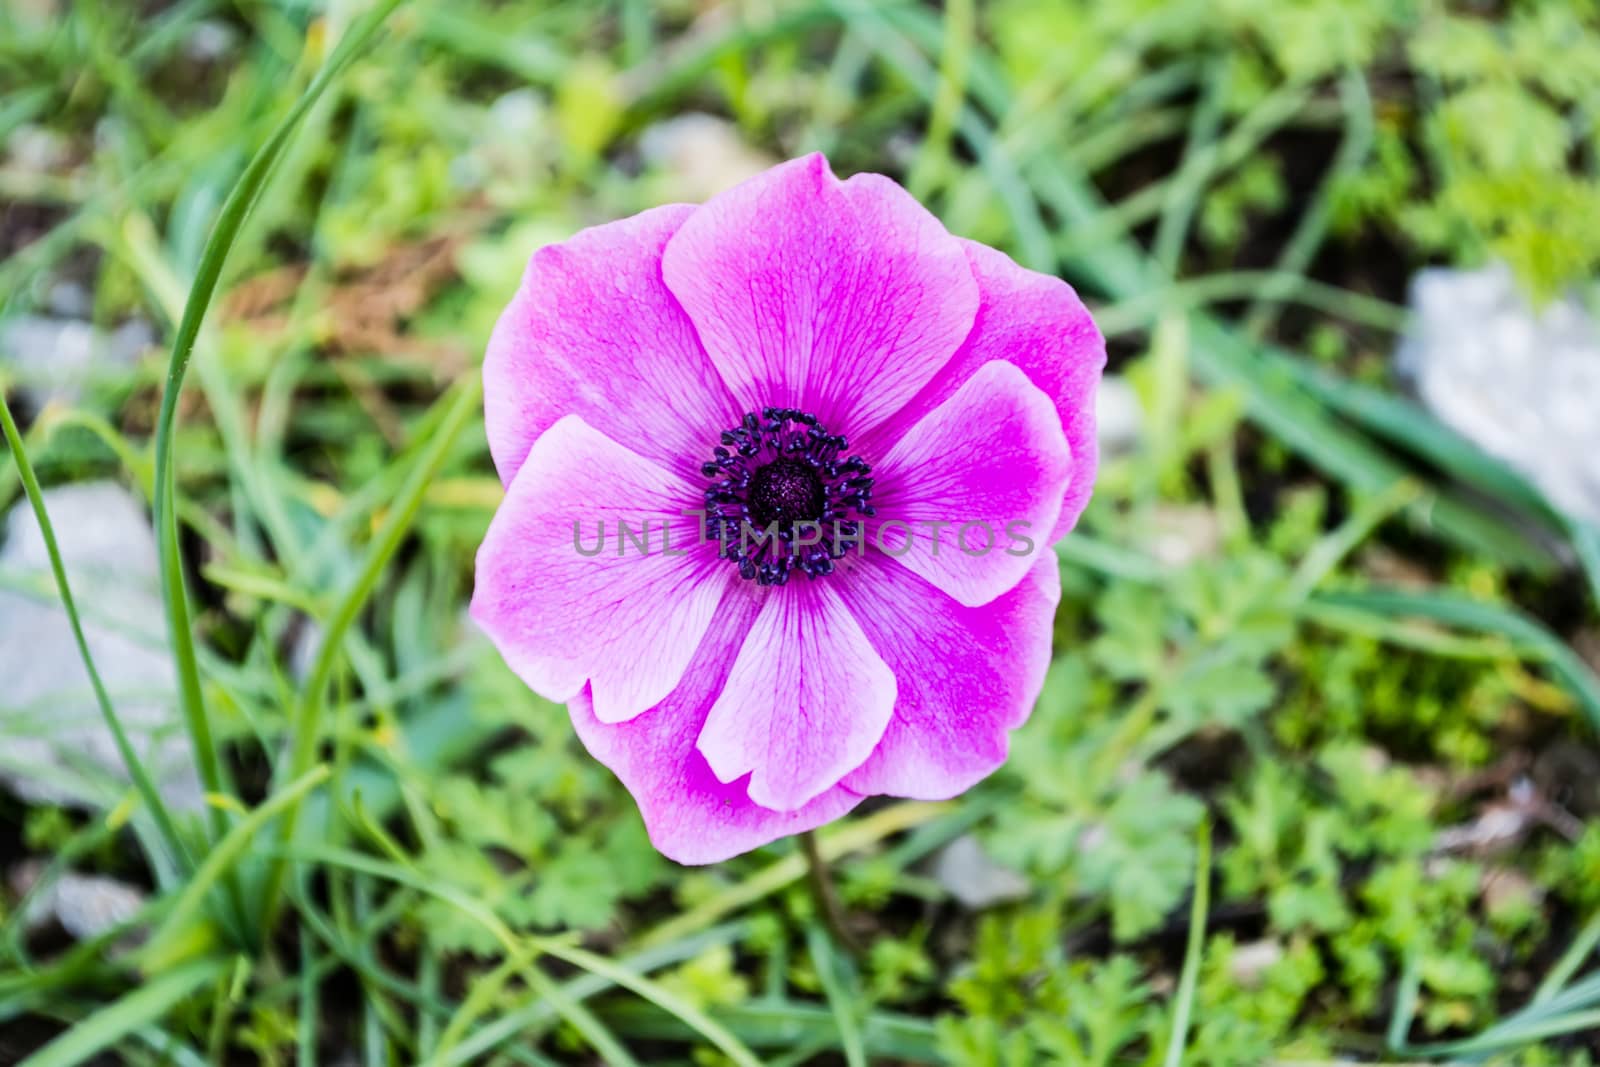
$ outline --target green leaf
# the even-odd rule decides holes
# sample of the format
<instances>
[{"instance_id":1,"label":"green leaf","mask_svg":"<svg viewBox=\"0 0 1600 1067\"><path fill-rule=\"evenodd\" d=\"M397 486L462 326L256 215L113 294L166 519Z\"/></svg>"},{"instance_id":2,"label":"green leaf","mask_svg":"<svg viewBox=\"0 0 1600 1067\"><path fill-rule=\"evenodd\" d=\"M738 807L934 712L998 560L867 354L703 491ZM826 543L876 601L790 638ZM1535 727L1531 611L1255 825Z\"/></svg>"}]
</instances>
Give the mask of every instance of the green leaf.
<instances>
[{"instance_id":1,"label":"green leaf","mask_svg":"<svg viewBox=\"0 0 1600 1067\"><path fill-rule=\"evenodd\" d=\"M87 1062L105 1050L115 1048L132 1032L160 1020L179 1003L198 992L200 988L222 976L229 964L225 960L208 958L193 961L161 973L91 1015L21 1062L20 1067L70 1067Z\"/></svg>"}]
</instances>

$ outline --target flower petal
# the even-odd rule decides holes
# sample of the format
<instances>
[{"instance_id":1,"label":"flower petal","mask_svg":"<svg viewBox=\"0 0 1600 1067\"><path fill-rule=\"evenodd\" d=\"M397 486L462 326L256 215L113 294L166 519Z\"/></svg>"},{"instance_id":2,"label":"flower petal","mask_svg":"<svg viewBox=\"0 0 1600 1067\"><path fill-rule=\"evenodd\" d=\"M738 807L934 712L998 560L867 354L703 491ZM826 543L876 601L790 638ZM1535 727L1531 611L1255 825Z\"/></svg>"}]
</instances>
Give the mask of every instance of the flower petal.
<instances>
[{"instance_id":1,"label":"flower petal","mask_svg":"<svg viewBox=\"0 0 1600 1067\"><path fill-rule=\"evenodd\" d=\"M862 763L883 734L895 701L896 679L828 583L807 581L772 590L752 624L723 690L710 709L697 745L718 778L726 783L749 773L749 797L759 805L781 811L795 811L839 782L845 774Z\"/></svg>"},{"instance_id":2,"label":"flower petal","mask_svg":"<svg viewBox=\"0 0 1600 1067\"><path fill-rule=\"evenodd\" d=\"M780 165L710 200L689 218L667 244L662 260L665 282L683 304L724 381L748 411L770 405L796 407L814 414L832 431L855 437L891 415L921 390L954 353L971 327L979 295L962 247L939 222L889 179L867 173L839 183L820 154Z\"/></svg>"},{"instance_id":3,"label":"flower petal","mask_svg":"<svg viewBox=\"0 0 1600 1067\"><path fill-rule=\"evenodd\" d=\"M682 512L699 506L693 486L615 443L575 415L560 420L538 439L513 481L480 546L471 612L513 669L537 694L564 703L590 684L596 714L603 722L621 722L661 701L676 687L710 622L721 592L737 575L715 557L715 546L699 540L699 523ZM648 552L618 537L618 521L626 523L635 539L648 522ZM670 555L663 549L663 522L670 528Z\"/></svg>"},{"instance_id":4,"label":"flower petal","mask_svg":"<svg viewBox=\"0 0 1600 1067\"><path fill-rule=\"evenodd\" d=\"M954 394L908 430L874 469L876 518L868 525L868 540L965 606L987 603L1016 585L1046 548L1045 535L1054 528L1073 467L1054 404L1013 364L996 360L975 371Z\"/></svg>"},{"instance_id":5,"label":"flower petal","mask_svg":"<svg viewBox=\"0 0 1600 1067\"><path fill-rule=\"evenodd\" d=\"M990 604L975 608L960 606L918 576L871 554L861 560L840 584L843 598L899 681L898 700L883 738L863 765L845 777L843 785L856 792L941 800L961 793L1000 766L1007 756L1009 731L1025 722L1039 695L1050 659L1054 612L1060 596L1059 564L1050 552L1037 559L1018 586Z\"/></svg>"},{"instance_id":6,"label":"flower petal","mask_svg":"<svg viewBox=\"0 0 1600 1067\"><path fill-rule=\"evenodd\" d=\"M851 441L856 452L882 451L960 388L973 373L998 358L1016 365L1055 403L1072 457L1072 473L1055 527L1041 543L1055 543L1073 527L1092 493L1098 458L1095 418L1095 395L1105 363L1105 341L1073 288L1060 279L1023 268L1002 253L978 243L961 240L980 290L980 304L972 331L951 361L895 418L877 428L869 440Z\"/></svg>"},{"instance_id":7,"label":"flower petal","mask_svg":"<svg viewBox=\"0 0 1600 1067\"><path fill-rule=\"evenodd\" d=\"M519 289L497 323L484 360L486 428L492 454L503 483L510 484L535 440L562 416L578 413L593 427L670 470L693 476L716 442L718 432L737 423L740 414L699 343L691 323L661 279L661 248L695 208L690 205L671 205L582 231L565 242L541 248L532 256Z\"/></svg>"},{"instance_id":8,"label":"flower petal","mask_svg":"<svg viewBox=\"0 0 1600 1067\"><path fill-rule=\"evenodd\" d=\"M724 784L694 745L713 702L723 689L746 634L761 609L760 589L749 582L730 588L678 688L661 703L625 724L607 725L595 717L587 690L568 704L575 730L590 753L614 772L636 800L654 846L668 857L686 865L718 862L787 835L803 832L838 818L860 802L861 796L836 785L793 811L775 811L752 802L748 794L748 777Z\"/></svg>"}]
</instances>

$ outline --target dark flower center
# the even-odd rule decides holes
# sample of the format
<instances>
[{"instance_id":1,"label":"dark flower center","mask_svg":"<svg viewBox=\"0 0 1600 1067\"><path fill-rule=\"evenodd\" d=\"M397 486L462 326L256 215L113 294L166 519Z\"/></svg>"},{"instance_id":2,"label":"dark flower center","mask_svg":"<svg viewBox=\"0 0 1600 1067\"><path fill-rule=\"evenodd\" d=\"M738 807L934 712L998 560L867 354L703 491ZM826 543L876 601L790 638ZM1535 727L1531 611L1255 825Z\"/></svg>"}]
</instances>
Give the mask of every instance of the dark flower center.
<instances>
[{"instance_id":1,"label":"dark flower center","mask_svg":"<svg viewBox=\"0 0 1600 1067\"><path fill-rule=\"evenodd\" d=\"M784 457L759 468L751 476L747 497L750 515L756 525L764 527L771 523L790 524L803 521L816 522L822 519L825 503L824 489L821 476L813 464Z\"/></svg>"},{"instance_id":2,"label":"dark flower center","mask_svg":"<svg viewBox=\"0 0 1600 1067\"><path fill-rule=\"evenodd\" d=\"M812 415L793 409L771 407L746 415L738 426L722 432L712 460L701 467L710 482L705 492L708 533L719 542L719 555L737 564L741 577L766 585L783 585L796 569L813 579L834 572L834 564L864 537L861 520L872 514L870 466L858 456L842 457L848 445L844 437L829 433Z\"/></svg>"}]
</instances>

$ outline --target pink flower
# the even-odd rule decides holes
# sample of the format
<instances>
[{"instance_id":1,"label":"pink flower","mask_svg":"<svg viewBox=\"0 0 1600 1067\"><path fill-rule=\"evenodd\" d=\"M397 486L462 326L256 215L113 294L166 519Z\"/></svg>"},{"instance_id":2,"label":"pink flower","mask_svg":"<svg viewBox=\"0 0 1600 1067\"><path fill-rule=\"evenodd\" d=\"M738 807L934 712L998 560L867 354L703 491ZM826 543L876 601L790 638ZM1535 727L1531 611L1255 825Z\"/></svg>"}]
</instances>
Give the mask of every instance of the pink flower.
<instances>
[{"instance_id":1,"label":"pink flower","mask_svg":"<svg viewBox=\"0 0 1600 1067\"><path fill-rule=\"evenodd\" d=\"M1070 286L954 236L891 180L868 173L840 182L818 154L777 166L700 206L670 205L585 231L536 253L490 341L484 365L488 443L507 492L479 551L472 613L519 676L541 696L567 704L580 739L633 793L656 847L681 863L711 863L841 816L870 794L946 799L967 789L1005 761L1009 732L1026 720L1046 674L1060 576L1050 545L1070 530L1089 497L1096 469L1093 397L1105 358L1102 337ZM742 538L774 524L777 540Z\"/></svg>"}]
</instances>

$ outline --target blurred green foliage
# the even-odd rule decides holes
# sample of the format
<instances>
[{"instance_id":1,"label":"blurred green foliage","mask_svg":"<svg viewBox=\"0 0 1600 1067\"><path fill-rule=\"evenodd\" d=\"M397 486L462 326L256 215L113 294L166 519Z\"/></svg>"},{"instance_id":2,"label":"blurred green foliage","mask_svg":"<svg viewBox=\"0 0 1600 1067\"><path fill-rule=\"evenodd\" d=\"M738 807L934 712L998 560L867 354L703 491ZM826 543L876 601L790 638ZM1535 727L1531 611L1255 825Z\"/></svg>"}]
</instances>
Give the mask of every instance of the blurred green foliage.
<instances>
[{"instance_id":1,"label":"blurred green foliage","mask_svg":"<svg viewBox=\"0 0 1600 1067\"><path fill-rule=\"evenodd\" d=\"M1516 604L1559 646L1593 632L1596 610L1548 548L1568 530L1537 494L1397 401L1387 370L1407 274L1426 264L1505 260L1541 299L1590 280L1600 259L1600 13L1585 1L1330 0L665 3L410 2L308 117L234 244L188 384L175 450L207 700L245 808L265 798L316 635L361 564L536 246L667 200L702 199L749 168L820 147L841 172L872 169L905 179L950 226L1077 283L1113 333L1113 367L1138 396L1143 428L1108 460L1081 530L1065 543L1055 662L1006 768L951 805L870 805L821 837L864 954L857 960L828 940L791 841L710 869L682 870L653 852L629 797L574 741L563 710L533 697L463 621L472 555L500 495L476 421L453 448L343 645L318 752L332 774L307 809L282 922L246 951L211 910L196 923L193 960L148 973L104 945L71 952L20 925L24 886L0 894L0 1053L60 1030L127 1039L130 1062L596 1063L727 1064L727 1033L772 1064L939 1062L975 1066L1163 1064L1172 1043L1202 824L1213 827L1212 897L1182 1063L1451 1057L1438 1042L1485 1035L1481 1053L1524 1064L1592 1062L1596 1024L1559 1028L1600 1004L1584 939L1600 906L1600 804L1582 695L1506 609ZM0 317L47 311L63 283L85 289L93 325L145 318L169 336L221 202L364 4L0 0ZM27 450L48 483L114 477L150 495L152 425L166 361L155 351L90 383L80 400L29 410ZM149 863L123 820L11 803L0 814L8 848L142 880L163 917L186 889L182 875ZM971 911L957 902L929 859L965 834L1025 882L1018 898ZM1460 594L1498 624L1442 623L1329 597L1375 588ZM1525 1005L1565 968L1550 1014L1530 1022ZM247 888L270 857L241 861ZM8 458L0 498L19 498Z\"/></svg>"}]
</instances>

